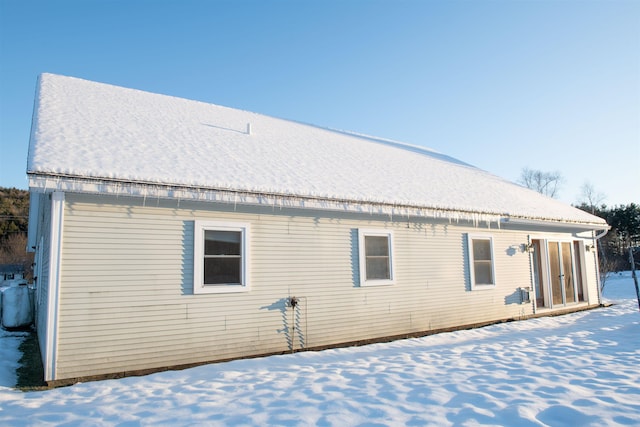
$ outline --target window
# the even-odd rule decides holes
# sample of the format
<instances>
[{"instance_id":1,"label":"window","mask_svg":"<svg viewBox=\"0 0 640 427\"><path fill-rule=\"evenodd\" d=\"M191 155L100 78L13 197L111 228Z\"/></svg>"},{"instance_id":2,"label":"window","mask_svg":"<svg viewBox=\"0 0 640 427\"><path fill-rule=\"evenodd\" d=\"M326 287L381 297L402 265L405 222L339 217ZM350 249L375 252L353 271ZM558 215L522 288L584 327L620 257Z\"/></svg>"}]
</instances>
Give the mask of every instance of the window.
<instances>
[{"instance_id":1,"label":"window","mask_svg":"<svg viewBox=\"0 0 640 427\"><path fill-rule=\"evenodd\" d=\"M495 277L492 238L488 237L476 236L468 235L469 260L471 281L471 289L482 289L495 287Z\"/></svg>"},{"instance_id":2,"label":"window","mask_svg":"<svg viewBox=\"0 0 640 427\"><path fill-rule=\"evenodd\" d=\"M388 285L393 284L394 276L392 249L392 233L388 231L372 230L363 230L358 230L359 240L360 274L360 285L365 286Z\"/></svg>"},{"instance_id":3,"label":"window","mask_svg":"<svg viewBox=\"0 0 640 427\"><path fill-rule=\"evenodd\" d=\"M195 221L194 230L194 294L209 293L243 292L249 290L248 269L249 225L245 224L208 221Z\"/></svg>"}]
</instances>

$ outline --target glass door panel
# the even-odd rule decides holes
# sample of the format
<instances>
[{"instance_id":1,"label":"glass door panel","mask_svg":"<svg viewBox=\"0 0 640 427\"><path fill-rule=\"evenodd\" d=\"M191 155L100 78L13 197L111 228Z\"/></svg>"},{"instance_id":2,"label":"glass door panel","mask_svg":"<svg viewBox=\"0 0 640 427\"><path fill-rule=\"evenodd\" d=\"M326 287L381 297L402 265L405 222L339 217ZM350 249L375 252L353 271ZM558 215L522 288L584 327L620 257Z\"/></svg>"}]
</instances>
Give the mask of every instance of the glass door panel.
<instances>
[{"instance_id":1,"label":"glass door panel","mask_svg":"<svg viewBox=\"0 0 640 427\"><path fill-rule=\"evenodd\" d=\"M578 241L575 241L574 244L575 263L576 271L576 278L577 298L579 302L585 301L585 296L582 277L582 253L580 250L580 245Z\"/></svg>"},{"instance_id":2,"label":"glass door panel","mask_svg":"<svg viewBox=\"0 0 640 427\"><path fill-rule=\"evenodd\" d=\"M536 300L536 307L544 307L547 305L546 300L546 294L542 276L543 273L542 252L541 240L532 240L533 250L533 265L534 281Z\"/></svg>"},{"instance_id":3,"label":"glass door panel","mask_svg":"<svg viewBox=\"0 0 640 427\"><path fill-rule=\"evenodd\" d=\"M563 301L562 288L563 288L562 267L560 256L560 248L558 242L548 242L548 250L549 264L551 288L552 305L562 305Z\"/></svg>"},{"instance_id":4,"label":"glass door panel","mask_svg":"<svg viewBox=\"0 0 640 427\"><path fill-rule=\"evenodd\" d=\"M573 272L573 267L571 247L571 242L561 242L562 252L562 266L564 283L565 299L565 303L576 302Z\"/></svg>"}]
</instances>

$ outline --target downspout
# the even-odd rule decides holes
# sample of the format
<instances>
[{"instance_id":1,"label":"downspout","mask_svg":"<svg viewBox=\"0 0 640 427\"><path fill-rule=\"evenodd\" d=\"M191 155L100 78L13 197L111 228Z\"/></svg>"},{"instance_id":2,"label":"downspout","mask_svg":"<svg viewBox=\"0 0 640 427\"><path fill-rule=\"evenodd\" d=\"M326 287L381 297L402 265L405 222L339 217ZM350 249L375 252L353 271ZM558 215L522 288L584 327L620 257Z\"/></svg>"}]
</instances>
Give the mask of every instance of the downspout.
<instances>
[{"instance_id":1,"label":"downspout","mask_svg":"<svg viewBox=\"0 0 640 427\"><path fill-rule=\"evenodd\" d=\"M601 282L599 264L598 244L598 240L605 236L611 227L607 227L600 233L596 235L594 229L592 232L592 239L595 250L595 255L594 259L595 265L597 285L598 300L598 304L602 305L603 302L601 286Z\"/></svg>"},{"instance_id":2,"label":"downspout","mask_svg":"<svg viewBox=\"0 0 640 427\"><path fill-rule=\"evenodd\" d=\"M51 194L51 210L49 268L49 274L47 287L48 293L46 339L46 344L44 370L44 380L48 382L56 379L56 368L58 344L59 296L60 290L62 243L62 234L64 219L64 211L65 193L56 191Z\"/></svg>"},{"instance_id":3,"label":"downspout","mask_svg":"<svg viewBox=\"0 0 640 427\"><path fill-rule=\"evenodd\" d=\"M42 193L30 191L29 196L29 215L28 220L27 241L27 245L26 252L35 252L38 238L39 234L39 224L38 219L40 215L40 198Z\"/></svg>"}]
</instances>

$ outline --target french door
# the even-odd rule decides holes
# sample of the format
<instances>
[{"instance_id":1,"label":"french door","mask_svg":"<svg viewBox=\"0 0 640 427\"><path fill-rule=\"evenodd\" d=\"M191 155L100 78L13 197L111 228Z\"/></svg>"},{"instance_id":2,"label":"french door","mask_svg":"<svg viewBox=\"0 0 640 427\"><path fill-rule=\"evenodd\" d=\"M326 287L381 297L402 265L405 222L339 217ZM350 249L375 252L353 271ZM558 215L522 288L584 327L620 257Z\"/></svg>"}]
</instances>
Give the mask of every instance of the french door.
<instances>
[{"instance_id":1,"label":"french door","mask_svg":"<svg viewBox=\"0 0 640 427\"><path fill-rule=\"evenodd\" d=\"M581 249L580 241L561 241L532 239L533 255L534 283L536 295L536 307L551 307L564 306L585 300L584 283L582 275L583 255Z\"/></svg>"}]
</instances>

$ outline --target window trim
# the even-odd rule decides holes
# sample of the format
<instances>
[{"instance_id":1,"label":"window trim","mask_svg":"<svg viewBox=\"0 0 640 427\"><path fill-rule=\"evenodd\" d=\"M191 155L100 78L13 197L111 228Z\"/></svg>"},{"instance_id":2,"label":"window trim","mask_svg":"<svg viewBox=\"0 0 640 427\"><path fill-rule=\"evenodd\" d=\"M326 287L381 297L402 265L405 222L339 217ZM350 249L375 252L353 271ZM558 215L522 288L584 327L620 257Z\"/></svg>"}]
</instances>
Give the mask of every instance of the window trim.
<instances>
[{"instance_id":1,"label":"window trim","mask_svg":"<svg viewBox=\"0 0 640 427\"><path fill-rule=\"evenodd\" d=\"M229 293L246 292L250 290L249 268L250 260L249 248L250 246L250 224L246 223L242 223L221 221L209 221L195 220L194 225L193 278L193 294ZM241 266L240 268L241 284L226 284L204 285L204 251L205 231L212 231L231 231L240 232L241 244Z\"/></svg>"},{"instance_id":2,"label":"window trim","mask_svg":"<svg viewBox=\"0 0 640 427\"><path fill-rule=\"evenodd\" d=\"M495 254L493 240L493 236L481 234L467 234L467 256L469 264L471 290L478 290L495 289L497 281L495 271ZM491 258L491 271L493 283L491 284L476 284L475 273L475 261L473 253L473 240L488 240L489 242Z\"/></svg>"},{"instance_id":3,"label":"window trim","mask_svg":"<svg viewBox=\"0 0 640 427\"><path fill-rule=\"evenodd\" d=\"M395 284L395 270L393 250L393 231L382 229L365 229L359 228L358 231L359 268L360 283L360 287L383 286L391 285ZM368 236L380 236L387 237L388 241L389 259L388 265L389 267L389 279L366 279L366 255L365 238Z\"/></svg>"}]
</instances>

